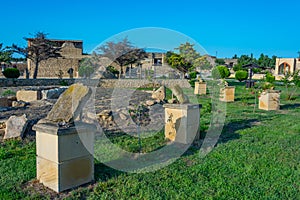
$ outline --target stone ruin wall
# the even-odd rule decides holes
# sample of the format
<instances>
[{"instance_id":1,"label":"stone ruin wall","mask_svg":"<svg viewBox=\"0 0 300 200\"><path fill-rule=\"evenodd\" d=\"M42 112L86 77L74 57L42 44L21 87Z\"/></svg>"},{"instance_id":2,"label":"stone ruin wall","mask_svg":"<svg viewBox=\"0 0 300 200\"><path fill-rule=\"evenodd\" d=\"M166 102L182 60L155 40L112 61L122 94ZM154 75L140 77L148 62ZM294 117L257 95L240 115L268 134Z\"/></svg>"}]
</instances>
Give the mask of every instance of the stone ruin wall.
<instances>
[{"instance_id":1,"label":"stone ruin wall","mask_svg":"<svg viewBox=\"0 0 300 200\"><path fill-rule=\"evenodd\" d=\"M63 74L63 78L69 78L69 75L67 71L72 67L74 70L73 75L75 79L78 75L79 62L80 60L79 59L67 58L51 58L44 61L41 61L39 65L38 76L38 78L46 78L44 77L51 78L58 78L59 70L62 70ZM30 62L31 62L30 66L32 66L30 69L30 77L32 77L34 73L34 64L31 60Z\"/></svg>"}]
</instances>

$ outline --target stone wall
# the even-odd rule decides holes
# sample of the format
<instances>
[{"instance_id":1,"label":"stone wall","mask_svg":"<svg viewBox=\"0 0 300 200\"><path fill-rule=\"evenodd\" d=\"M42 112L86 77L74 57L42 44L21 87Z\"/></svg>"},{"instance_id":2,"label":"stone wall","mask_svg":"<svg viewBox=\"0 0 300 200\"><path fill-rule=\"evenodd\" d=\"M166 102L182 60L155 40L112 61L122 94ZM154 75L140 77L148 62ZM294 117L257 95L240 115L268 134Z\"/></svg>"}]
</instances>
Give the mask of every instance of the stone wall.
<instances>
[{"instance_id":1,"label":"stone wall","mask_svg":"<svg viewBox=\"0 0 300 200\"><path fill-rule=\"evenodd\" d=\"M116 87L119 88L132 88L145 87L145 85L153 84L169 86L176 85L176 84L180 86L182 88L188 88L191 86L190 85L186 79L159 79L155 80L152 82L147 80L129 79L99 79L101 80L95 79L88 80L82 79L63 79L65 83L66 82L69 86L75 82L85 82L89 84L90 85L98 85L99 87L110 88ZM44 86L61 85L61 80L57 79L18 79L14 80L8 79L0 79L0 87L7 87L30 86Z\"/></svg>"},{"instance_id":2,"label":"stone wall","mask_svg":"<svg viewBox=\"0 0 300 200\"><path fill-rule=\"evenodd\" d=\"M74 72L74 77L77 77L78 67L79 69L79 59L71 58L50 58L45 61L41 61L41 63L39 65L38 74L38 78L45 77L53 78L57 78L59 73L59 70L62 70L63 74L61 75L65 78L67 78L69 77L68 70L71 68L73 68ZM34 63L31 61L27 61L30 63L29 66L33 66L29 69L30 75L30 77L32 77L34 72Z\"/></svg>"}]
</instances>

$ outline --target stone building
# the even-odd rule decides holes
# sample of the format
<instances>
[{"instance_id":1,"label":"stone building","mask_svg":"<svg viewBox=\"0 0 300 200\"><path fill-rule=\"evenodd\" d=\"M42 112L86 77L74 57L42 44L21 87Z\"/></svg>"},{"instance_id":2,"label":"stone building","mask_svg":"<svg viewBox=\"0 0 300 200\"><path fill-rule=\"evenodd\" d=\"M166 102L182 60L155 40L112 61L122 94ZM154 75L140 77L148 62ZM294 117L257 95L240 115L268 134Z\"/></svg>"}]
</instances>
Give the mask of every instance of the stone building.
<instances>
[{"instance_id":1,"label":"stone building","mask_svg":"<svg viewBox=\"0 0 300 200\"><path fill-rule=\"evenodd\" d=\"M298 70L300 70L300 58L276 58L276 63L275 68L274 75L278 76L282 76L286 73L292 73Z\"/></svg>"},{"instance_id":2,"label":"stone building","mask_svg":"<svg viewBox=\"0 0 300 200\"><path fill-rule=\"evenodd\" d=\"M62 40L50 39L50 41L54 43L54 46L59 47L62 49L60 51L61 57L51 58L41 61L39 65L38 74L37 78L57 78L60 72L61 69L62 73L62 76L66 78L70 77L68 71L71 67L73 70L73 74L74 78L78 77L78 70L80 61L87 55L83 55L83 41L79 40ZM29 74L31 78L33 77L35 65L34 62L29 59L28 58L27 63ZM32 39L28 39L28 45L29 47L32 43Z\"/></svg>"}]
</instances>

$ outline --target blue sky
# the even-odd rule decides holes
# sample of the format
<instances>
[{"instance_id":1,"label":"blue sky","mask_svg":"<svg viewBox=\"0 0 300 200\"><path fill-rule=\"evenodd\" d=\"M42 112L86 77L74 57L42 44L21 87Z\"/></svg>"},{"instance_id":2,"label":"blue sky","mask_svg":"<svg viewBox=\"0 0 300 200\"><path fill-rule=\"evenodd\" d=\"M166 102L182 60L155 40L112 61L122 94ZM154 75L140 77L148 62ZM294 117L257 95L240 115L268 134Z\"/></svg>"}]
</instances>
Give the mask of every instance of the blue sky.
<instances>
[{"instance_id":1,"label":"blue sky","mask_svg":"<svg viewBox=\"0 0 300 200\"><path fill-rule=\"evenodd\" d=\"M0 43L7 45L14 43L20 45L26 45L23 37L28 37L30 33L41 31L49 33L49 38L64 39L79 39L84 41L84 52L89 52L99 44L111 37L122 32L132 29L146 27L159 27L173 30L190 37L190 42L194 41L200 44L209 54L221 57L231 57L235 54L248 54L253 53L256 58L262 53L270 56L275 55L282 57L297 57L300 50L300 1L296 0L274 1L265 1L261 0L243 1L234 0L230 1L213 1L189 0L171 1L167 0L139 1L93 1L63 0L43 1L31 0L25 1L17 0L1 1L1 22ZM151 38L138 35L139 39L151 44ZM173 43L174 47L179 44Z\"/></svg>"}]
</instances>

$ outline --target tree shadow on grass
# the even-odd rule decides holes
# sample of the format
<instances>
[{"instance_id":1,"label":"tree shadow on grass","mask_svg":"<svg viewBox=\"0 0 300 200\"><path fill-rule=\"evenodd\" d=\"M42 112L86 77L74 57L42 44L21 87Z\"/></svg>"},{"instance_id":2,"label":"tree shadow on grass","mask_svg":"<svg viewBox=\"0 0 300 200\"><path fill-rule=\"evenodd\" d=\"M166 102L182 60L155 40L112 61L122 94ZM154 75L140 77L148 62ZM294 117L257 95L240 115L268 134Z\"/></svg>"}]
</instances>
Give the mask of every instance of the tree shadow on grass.
<instances>
[{"instance_id":1,"label":"tree shadow on grass","mask_svg":"<svg viewBox=\"0 0 300 200\"><path fill-rule=\"evenodd\" d=\"M117 170L105 165L105 164L98 162L100 161L95 160L94 171L94 177L96 182L105 181L106 181L114 177L118 177L120 175L124 173L125 172L119 171Z\"/></svg>"},{"instance_id":2,"label":"tree shadow on grass","mask_svg":"<svg viewBox=\"0 0 300 200\"><path fill-rule=\"evenodd\" d=\"M299 103L295 103L293 104L289 104L281 105L280 108L282 110L287 110L294 109L300 107L300 104Z\"/></svg>"}]
</instances>

